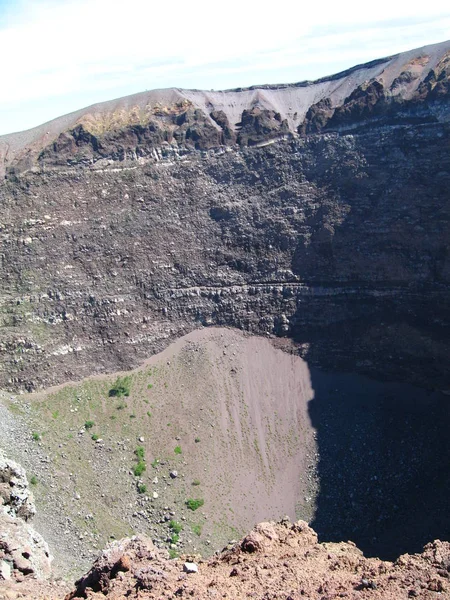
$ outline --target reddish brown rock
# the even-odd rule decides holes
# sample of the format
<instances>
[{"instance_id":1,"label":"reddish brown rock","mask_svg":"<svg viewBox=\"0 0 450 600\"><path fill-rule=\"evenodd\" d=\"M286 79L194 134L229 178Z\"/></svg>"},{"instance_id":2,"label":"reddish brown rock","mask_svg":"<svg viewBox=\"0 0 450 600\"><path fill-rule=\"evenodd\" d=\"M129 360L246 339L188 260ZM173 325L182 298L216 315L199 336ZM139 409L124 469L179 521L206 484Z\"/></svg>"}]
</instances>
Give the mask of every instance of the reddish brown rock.
<instances>
[{"instance_id":1,"label":"reddish brown rock","mask_svg":"<svg viewBox=\"0 0 450 600\"><path fill-rule=\"evenodd\" d=\"M450 598L445 579L439 573L447 569L450 559L450 543L436 541L427 545L422 554L402 556L394 563L372 558L365 558L353 543L318 543L316 533L304 522L290 523L287 519L279 523L261 523L240 542L232 548L211 559L198 562L198 572L190 575L183 573L184 559L168 560L164 554L154 548L151 542L142 537L116 542L109 547L96 562L88 575L77 582L76 589L67 596L66 600L80 598L117 600L127 598L152 600L183 597L201 600L214 597L237 600L245 598L259 598L274 600L334 600L338 598L385 600L400 600L418 597L428 600L436 598ZM119 571L118 565L123 563L125 557L130 560L131 567L127 572Z\"/></svg>"}]
</instances>

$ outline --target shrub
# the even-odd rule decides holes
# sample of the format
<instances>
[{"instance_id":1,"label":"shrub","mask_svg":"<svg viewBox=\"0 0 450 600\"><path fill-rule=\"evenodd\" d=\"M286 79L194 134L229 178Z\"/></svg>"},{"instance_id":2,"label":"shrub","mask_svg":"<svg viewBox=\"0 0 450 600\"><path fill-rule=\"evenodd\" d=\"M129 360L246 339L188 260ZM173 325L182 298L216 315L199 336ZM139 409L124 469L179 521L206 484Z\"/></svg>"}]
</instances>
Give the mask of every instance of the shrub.
<instances>
[{"instance_id":1,"label":"shrub","mask_svg":"<svg viewBox=\"0 0 450 600\"><path fill-rule=\"evenodd\" d=\"M178 557L178 553L173 549L169 549L169 557L170 559L174 559Z\"/></svg>"},{"instance_id":2,"label":"shrub","mask_svg":"<svg viewBox=\"0 0 450 600\"><path fill-rule=\"evenodd\" d=\"M186 501L186 505L190 510L194 511L204 505L204 499L189 499Z\"/></svg>"},{"instance_id":3,"label":"shrub","mask_svg":"<svg viewBox=\"0 0 450 600\"><path fill-rule=\"evenodd\" d=\"M198 524L199 525L193 525L192 527L192 531L198 536L200 536L202 531L202 526Z\"/></svg>"},{"instance_id":4,"label":"shrub","mask_svg":"<svg viewBox=\"0 0 450 600\"><path fill-rule=\"evenodd\" d=\"M174 453L178 455L181 455L182 454L182 450L180 446L176 446L174 450Z\"/></svg>"},{"instance_id":5,"label":"shrub","mask_svg":"<svg viewBox=\"0 0 450 600\"><path fill-rule=\"evenodd\" d=\"M151 464L152 467L155 468L156 468L159 463L159 459L155 458Z\"/></svg>"},{"instance_id":6,"label":"shrub","mask_svg":"<svg viewBox=\"0 0 450 600\"><path fill-rule=\"evenodd\" d=\"M135 476L138 477L146 470L146 466L144 462L141 459L134 468L134 472L133 470Z\"/></svg>"},{"instance_id":7,"label":"shrub","mask_svg":"<svg viewBox=\"0 0 450 600\"><path fill-rule=\"evenodd\" d=\"M199 443L201 441L199 437L196 437L195 439L195 443Z\"/></svg>"},{"instance_id":8,"label":"shrub","mask_svg":"<svg viewBox=\"0 0 450 600\"><path fill-rule=\"evenodd\" d=\"M183 527L180 523L174 520L171 520L169 524L170 529L176 534L178 534L182 531Z\"/></svg>"},{"instance_id":9,"label":"shrub","mask_svg":"<svg viewBox=\"0 0 450 600\"><path fill-rule=\"evenodd\" d=\"M147 490L147 486L146 485L141 483L142 484L138 484L138 491L140 494L144 494Z\"/></svg>"},{"instance_id":10,"label":"shrub","mask_svg":"<svg viewBox=\"0 0 450 600\"><path fill-rule=\"evenodd\" d=\"M40 441L41 437L39 433L37 432L33 432L32 435L32 439L35 441Z\"/></svg>"},{"instance_id":11,"label":"shrub","mask_svg":"<svg viewBox=\"0 0 450 600\"><path fill-rule=\"evenodd\" d=\"M130 396L131 377L129 375L124 377L118 377L116 381L113 385L109 391L109 397L115 397Z\"/></svg>"},{"instance_id":12,"label":"shrub","mask_svg":"<svg viewBox=\"0 0 450 600\"><path fill-rule=\"evenodd\" d=\"M132 419L136 418L136 415L135 414L131 414L130 413L129 418Z\"/></svg>"},{"instance_id":13,"label":"shrub","mask_svg":"<svg viewBox=\"0 0 450 600\"><path fill-rule=\"evenodd\" d=\"M36 485L38 481L36 476L34 475L30 478L30 482L32 485Z\"/></svg>"},{"instance_id":14,"label":"shrub","mask_svg":"<svg viewBox=\"0 0 450 600\"><path fill-rule=\"evenodd\" d=\"M175 533L173 535L172 533L171 539L171 543L175 544L179 542L179 535Z\"/></svg>"},{"instance_id":15,"label":"shrub","mask_svg":"<svg viewBox=\"0 0 450 600\"><path fill-rule=\"evenodd\" d=\"M195 479L192 483L193 486L199 486L201 482L199 481L201 480Z\"/></svg>"},{"instance_id":16,"label":"shrub","mask_svg":"<svg viewBox=\"0 0 450 600\"><path fill-rule=\"evenodd\" d=\"M143 446L138 446L135 451L135 455L139 458L137 459L143 460L145 451Z\"/></svg>"},{"instance_id":17,"label":"shrub","mask_svg":"<svg viewBox=\"0 0 450 600\"><path fill-rule=\"evenodd\" d=\"M92 428L95 424L92 420L89 420L85 422L85 429L88 430Z\"/></svg>"},{"instance_id":18,"label":"shrub","mask_svg":"<svg viewBox=\"0 0 450 600\"><path fill-rule=\"evenodd\" d=\"M97 441L99 439L99 435L97 434L93 434L91 437L91 438L93 441Z\"/></svg>"}]
</instances>

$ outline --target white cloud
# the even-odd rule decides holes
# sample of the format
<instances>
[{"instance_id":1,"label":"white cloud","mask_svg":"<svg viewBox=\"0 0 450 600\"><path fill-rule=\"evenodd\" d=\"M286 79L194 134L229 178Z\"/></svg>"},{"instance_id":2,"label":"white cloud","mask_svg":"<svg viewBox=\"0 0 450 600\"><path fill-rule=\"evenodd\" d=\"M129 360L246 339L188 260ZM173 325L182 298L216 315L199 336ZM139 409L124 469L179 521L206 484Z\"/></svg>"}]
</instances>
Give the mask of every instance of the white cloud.
<instances>
[{"instance_id":1,"label":"white cloud","mask_svg":"<svg viewBox=\"0 0 450 600\"><path fill-rule=\"evenodd\" d=\"M281 0L269 5L261 1L229 0L224 3L212 3L207 0L159 2L148 0L27 0L16 2L7 14L7 24L0 25L0 54L9 59L2 62L2 78L7 92L0 100L0 133L25 128L93 102L147 89L166 86L220 88L266 82L294 81L319 77L364 61L429 43L442 41L450 36L450 11L442 0L407 11L404 2L393 3L381 0L375 5L358 1L309 3Z\"/></svg>"}]
</instances>

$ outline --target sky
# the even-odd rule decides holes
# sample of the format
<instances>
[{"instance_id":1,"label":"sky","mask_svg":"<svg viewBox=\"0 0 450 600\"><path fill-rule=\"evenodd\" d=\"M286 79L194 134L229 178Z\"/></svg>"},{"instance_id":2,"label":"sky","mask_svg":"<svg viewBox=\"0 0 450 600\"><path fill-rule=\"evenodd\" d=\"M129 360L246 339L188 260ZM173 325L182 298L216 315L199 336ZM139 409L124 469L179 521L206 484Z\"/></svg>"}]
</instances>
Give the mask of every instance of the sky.
<instances>
[{"instance_id":1,"label":"sky","mask_svg":"<svg viewBox=\"0 0 450 600\"><path fill-rule=\"evenodd\" d=\"M316 79L367 61L450 39L450 3L442 0L420 3L402 0L302 2L298 0L226 0L213 2L202 0L0 0L0 47L2 84L0 90L0 135L29 128L91 104L147 90L170 87L205 89L223 89L267 83L285 83Z\"/></svg>"}]
</instances>

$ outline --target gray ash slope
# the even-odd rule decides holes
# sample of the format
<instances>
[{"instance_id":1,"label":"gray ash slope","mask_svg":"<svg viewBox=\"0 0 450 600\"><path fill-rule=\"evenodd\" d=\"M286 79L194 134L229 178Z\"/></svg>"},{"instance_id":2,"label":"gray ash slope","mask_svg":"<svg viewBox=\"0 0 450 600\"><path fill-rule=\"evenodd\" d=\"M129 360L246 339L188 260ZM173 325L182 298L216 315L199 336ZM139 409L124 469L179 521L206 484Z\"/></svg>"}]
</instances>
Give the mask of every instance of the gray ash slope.
<instances>
[{"instance_id":1,"label":"gray ash slope","mask_svg":"<svg viewBox=\"0 0 450 600\"><path fill-rule=\"evenodd\" d=\"M175 88L145 92L90 106L26 131L0 137L0 169L25 170L37 165L41 167L107 158L120 159L150 156L157 145L167 142L181 149L206 149L224 145L250 146L290 134L316 133L325 130L343 130L363 125L368 118L379 122L438 121L447 120L449 110L439 102L448 91L448 54L450 45L449 41L356 66L341 73L312 82L307 81L295 84L263 86L222 91L186 90Z\"/></svg>"}]
</instances>

